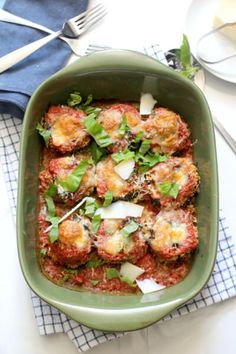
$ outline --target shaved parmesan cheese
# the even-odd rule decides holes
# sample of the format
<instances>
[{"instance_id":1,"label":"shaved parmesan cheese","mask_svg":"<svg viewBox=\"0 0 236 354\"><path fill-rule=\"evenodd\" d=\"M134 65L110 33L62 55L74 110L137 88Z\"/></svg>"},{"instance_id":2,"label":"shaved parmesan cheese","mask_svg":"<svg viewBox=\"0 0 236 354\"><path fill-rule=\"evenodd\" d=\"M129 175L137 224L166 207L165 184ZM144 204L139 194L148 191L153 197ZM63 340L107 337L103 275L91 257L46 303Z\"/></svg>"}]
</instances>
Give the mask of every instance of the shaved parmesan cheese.
<instances>
[{"instance_id":1,"label":"shaved parmesan cheese","mask_svg":"<svg viewBox=\"0 0 236 354\"><path fill-rule=\"evenodd\" d=\"M136 280L136 282L141 291L145 294L146 294L157 291L161 290L165 288L166 287L162 285L157 283L152 279L145 279L143 280Z\"/></svg>"},{"instance_id":2,"label":"shaved parmesan cheese","mask_svg":"<svg viewBox=\"0 0 236 354\"><path fill-rule=\"evenodd\" d=\"M128 160L125 160L121 162L117 165L114 168L115 171L122 179L127 180L130 176L134 169L135 163L136 162L132 159Z\"/></svg>"},{"instance_id":3,"label":"shaved parmesan cheese","mask_svg":"<svg viewBox=\"0 0 236 354\"><path fill-rule=\"evenodd\" d=\"M140 275L144 273L144 270L141 268L137 266L136 266L129 262L126 262L122 264L120 270L120 275L127 278L132 282Z\"/></svg>"},{"instance_id":4,"label":"shaved parmesan cheese","mask_svg":"<svg viewBox=\"0 0 236 354\"><path fill-rule=\"evenodd\" d=\"M100 214L102 219L122 219L128 217L141 217L144 207L133 203L122 201L118 201L116 202L111 204L110 206L97 209L96 214Z\"/></svg>"},{"instance_id":5,"label":"shaved parmesan cheese","mask_svg":"<svg viewBox=\"0 0 236 354\"><path fill-rule=\"evenodd\" d=\"M156 102L157 102L150 93L143 93L141 94L140 107L140 114L142 115L146 115L151 113L153 108L154 107Z\"/></svg>"}]
</instances>

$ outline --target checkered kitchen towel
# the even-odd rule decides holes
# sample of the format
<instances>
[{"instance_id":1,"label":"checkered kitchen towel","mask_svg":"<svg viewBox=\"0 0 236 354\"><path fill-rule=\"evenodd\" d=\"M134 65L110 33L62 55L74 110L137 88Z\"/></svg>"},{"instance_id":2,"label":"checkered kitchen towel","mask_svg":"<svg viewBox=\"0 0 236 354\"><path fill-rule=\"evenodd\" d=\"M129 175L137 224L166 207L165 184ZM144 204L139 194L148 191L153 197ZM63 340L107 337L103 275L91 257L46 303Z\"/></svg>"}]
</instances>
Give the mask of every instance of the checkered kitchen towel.
<instances>
[{"instance_id":1,"label":"checkered kitchen towel","mask_svg":"<svg viewBox=\"0 0 236 354\"><path fill-rule=\"evenodd\" d=\"M225 218L221 215L219 229L219 240L217 258L214 270L209 281L202 291L193 299L186 304L163 319L163 321L180 316L215 303L228 299L236 295L236 251L231 238L230 232L225 222ZM35 315L41 336L44 335L61 332L67 333L69 337L75 344L79 351L85 351L105 341L114 339L123 335L123 333L106 333L90 329L68 318L57 310L44 302L31 292L31 294ZM19 153L19 144L22 121L6 114L0 115L0 158L4 173L12 211L15 217L16 210L17 176ZM150 55L160 59L165 62L164 56L158 46L152 46L145 51Z\"/></svg>"}]
</instances>

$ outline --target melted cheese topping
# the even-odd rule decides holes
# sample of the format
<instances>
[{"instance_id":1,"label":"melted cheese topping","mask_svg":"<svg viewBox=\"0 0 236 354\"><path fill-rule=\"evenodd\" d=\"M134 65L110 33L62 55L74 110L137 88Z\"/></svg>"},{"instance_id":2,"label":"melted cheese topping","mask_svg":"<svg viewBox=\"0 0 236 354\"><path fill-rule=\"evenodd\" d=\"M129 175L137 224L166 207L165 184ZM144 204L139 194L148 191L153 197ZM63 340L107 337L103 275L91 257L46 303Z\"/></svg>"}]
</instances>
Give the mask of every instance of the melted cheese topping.
<instances>
[{"instance_id":1,"label":"melted cheese topping","mask_svg":"<svg viewBox=\"0 0 236 354\"><path fill-rule=\"evenodd\" d=\"M175 244L182 244L187 237L188 236L187 225L182 222L177 220L176 211L169 211L171 212L160 213L160 215L157 215L156 222L154 225L154 230L155 236L151 243L152 247L157 250L164 248L171 248Z\"/></svg>"},{"instance_id":2,"label":"melted cheese topping","mask_svg":"<svg viewBox=\"0 0 236 354\"><path fill-rule=\"evenodd\" d=\"M114 256L118 254L123 249L124 245L124 238L122 234L118 231L116 233L108 238L105 244L105 248L104 248L106 252Z\"/></svg>"},{"instance_id":3,"label":"melted cheese topping","mask_svg":"<svg viewBox=\"0 0 236 354\"><path fill-rule=\"evenodd\" d=\"M59 241L67 245L73 245L81 249L86 249L89 243L89 232L82 222L79 223L71 220L65 220L59 227Z\"/></svg>"},{"instance_id":4,"label":"melted cheese topping","mask_svg":"<svg viewBox=\"0 0 236 354\"><path fill-rule=\"evenodd\" d=\"M51 134L53 141L54 146L59 146L67 143L71 141L71 140L75 140L83 138L84 135L85 137L85 133L81 128L81 127L80 123L77 118L69 116L65 114L64 114L57 119L53 125L51 129Z\"/></svg>"}]
</instances>

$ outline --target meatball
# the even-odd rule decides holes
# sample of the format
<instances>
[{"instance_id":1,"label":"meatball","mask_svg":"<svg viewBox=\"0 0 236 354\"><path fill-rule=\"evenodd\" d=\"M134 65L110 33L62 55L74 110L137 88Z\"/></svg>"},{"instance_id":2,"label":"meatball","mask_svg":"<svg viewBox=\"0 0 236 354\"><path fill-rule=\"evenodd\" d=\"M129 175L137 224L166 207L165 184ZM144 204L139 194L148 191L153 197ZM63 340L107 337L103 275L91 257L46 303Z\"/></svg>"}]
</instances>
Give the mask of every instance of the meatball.
<instances>
[{"instance_id":1,"label":"meatball","mask_svg":"<svg viewBox=\"0 0 236 354\"><path fill-rule=\"evenodd\" d=\"M182 209L178 209L176 210L164 210L160 211L156 217L155 222L153 226L153 233L149 241L151 247L154 252L162 259L168 260L172 260L190 253L195 250L198 244L198 238L197 229L194 223L194 219L192 215L189 211Z\"/></svg>"},{"instance_id":2,"label":"meatball","mask_svg":"<svg viewBox=\"0 0 236 354\"><path fill-rule=\"evenodd\" d=\"M93 192L95 185L95 168L92 162L90 155L86 153L81 153L74 156L70 156L53 159L50 162L47 169L41 173L40 177L42 186L46 187L45 177L48 185L53 182L57 187L57 193L55 199L62 202L66 202L68 205L72 205ZM73 172L83 161L87 161L88 165L77 190L72 192L63 184Z\"/></svg>"},{"instance_id":3,"label":"meatball","mask_svg":"<svg viewBox=\"0 0 236 354\"><path fill-rule=\"evenodd\" d=\"M149 117L143 124L144 136L145 139L151 139L153 150L165 153L172 154L185 148L185 146L190 144L190 131L188 128L186 123L182 120L180 116L167 108L159 107L154 110Z\"/></svg>"},{"instance_id":4,"label":"meatball","mask_svg":"<svg viewBox=\"0 0 236 354\"><path fill-rule=\"evenodd\" d=\"M191 197L198 191L199 183L200 178L199 177L196 166L194 164L191 158L187 157L180 158L176 157L170 157L166 162L160 163L151 169L144 175L145 183L144 182L145 188L150 194L153 199L158 199L162 207L176 208L182 205ZM164 192L162 188L164 184L173 185L178 188L176 197L169 194Z\"/></svg>"},{"instance_id":5,"label":"meatball","mask_svg":"<svg viewBox=\"0 0 236 354\"><path fill-rule=\"evenodd\" d=\"M76 109L66 106L51 106L43 119L44 128L50 130L51 134L49 141L49 146L53 149L57 150L61 153L69 153L75 150L80 149L86 146L89 142L90 138L83 125L83 122L86 117L86 115L82 110Z\"/></svg>"},{"instance_id":6,"label":"meatball","mask_svg":"<svg viewBox=\"0 0 236 354\"><path fill-rule=\"evenodd\" d=\"M137 278L140 280L152 278L159 284L163 285L167 287L174 285L182 281L189 271L190 261L190 257L185 257L176 261L170 262L166 262L160 261L150 254L146 254L146 255L137 261L136 265L145 270L145 272Z\"/></svg>"},{"instance_id":7,"label":"meatball","mask_svg":"<svg viewBox=\"0 0 236 354\"><path fill-rule=\"evenodd\" d=\"M97 122L102 125L103 128L106 132L112 139L114 142L114 144L108 148L111 152L115 152L126 149L128 145L130 140L135 137L140 130L142 130L142 123L140 114L134 106L130 104L116 104L118 105L113 105L108 109L102 110L97 119ZM125 118L127 129L121 133L119 129Z\"/></svg>"},{"instance_id":8,"label":"meatball","mask_svg":"<svg viewBox=\"0 0 236 354\"><path fill-rule=\"evenodd\" d=\"M119 262L127 260L135 261L143 256L147 251L147 246L145 242L139 229L130 235L128 236L124 236L121 231L125 225L125 220L113 219L107 219L102 222L97 235L97 249L98 253L101 258L110 262Z\"/></svg>"},{"instance_id":9,"label":"meatball","mask_svg":"<svg viewBox=\"0 0 236 354\"><path fill-rule=\"evenodd\" d=\"M78 217L73 220L66 220L59 225L59 235L58 239L55 243L51 244L51 250L49 254L54 260L57 264L66 265L72 268L76 268L81 264L85 263L88 261L91 248L90 232L91 224L87 218L83 217Z\"/></svg>"},{"instance_id":10,"label":"meatball","mask_svg":"<svg viewBox=\"0 0 236 354\"><path fill-rule=\"evenodd\" d=\"M129 180L124 180L115 172L114 167L117 165L110 155L109 157L99 162L96 167L96 188L98 196L102 198L107 191L111 191L114 198L119 198L121 199L126 197L127 195L132 193L135 189L135 184L132 180L132 178Z\"/></svg>"}]
</instances>

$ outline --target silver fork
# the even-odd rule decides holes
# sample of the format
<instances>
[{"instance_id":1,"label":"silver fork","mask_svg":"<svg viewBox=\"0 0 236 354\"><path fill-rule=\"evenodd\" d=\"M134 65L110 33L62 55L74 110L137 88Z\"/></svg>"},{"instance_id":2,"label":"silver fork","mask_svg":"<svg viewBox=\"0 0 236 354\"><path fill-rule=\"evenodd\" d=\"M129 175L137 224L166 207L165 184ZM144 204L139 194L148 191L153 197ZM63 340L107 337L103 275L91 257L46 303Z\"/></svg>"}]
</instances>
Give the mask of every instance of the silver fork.
<instances>
[{"instance_id":1,"label":"silver fork","mask_svg":"<svg viewBox=\"0 0 236 354\"><path fill-rule=\"evenodd\" d=\"M98 4L93 8L75 17L70 19L64 23L60 31L54 32L47 36L39 40L33 42L10 53L0 58L0 73L5 71L22 60L52 40L62 35L71 38L76 38L89 29L93 25L106 15L104 6L102 4Z\"/></svg>"}]
</instances>

